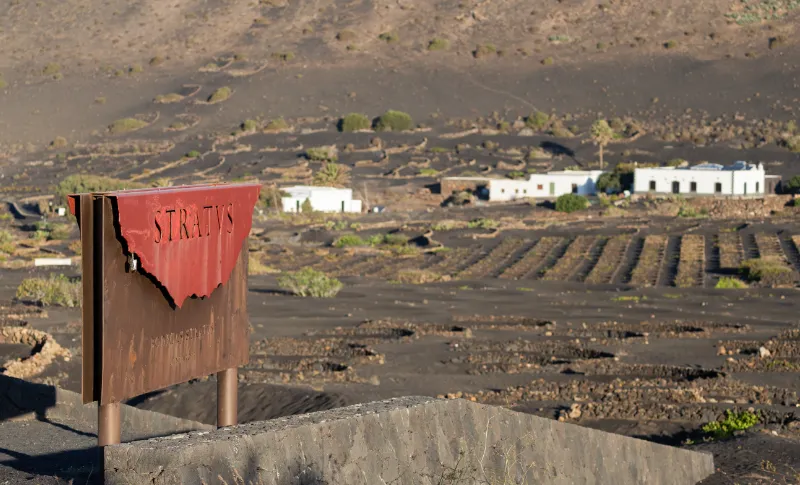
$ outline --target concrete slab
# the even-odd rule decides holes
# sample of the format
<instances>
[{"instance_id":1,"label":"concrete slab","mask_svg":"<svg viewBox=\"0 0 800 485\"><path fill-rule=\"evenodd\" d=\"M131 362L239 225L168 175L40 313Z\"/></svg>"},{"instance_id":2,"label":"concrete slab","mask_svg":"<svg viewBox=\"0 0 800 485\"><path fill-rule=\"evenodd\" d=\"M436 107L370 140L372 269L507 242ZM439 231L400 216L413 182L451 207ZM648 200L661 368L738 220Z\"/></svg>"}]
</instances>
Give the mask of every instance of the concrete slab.
<instances>
[{"instance_id":1,"label":"concrete slab","mask_svg":"<svg viewBox=\"0 0 800 485\"><path fill-rule=\"evenodd\" d=\"M408 397L205 432L198 432L113 446L105 451L105 483L115 485L149 483L153 485L247 483L263 485L315 484L358 485L401 484L546 484L685 485L697 483L714 472L712 455L683 450L462 400L443 400L420 397Z\"/></svg>"},{"instance_id":2,"label":"concrete slab","mask_svg":"<svg viewBox=\"0 0 800 485\"><path fill-rule=\"evenodd\" d=\"M97 404L84 405L79 394L50 386L32 383L0 375L0 484L34 483L41 484L70 483L66 480L73 480L77 483L90 483L99 482L103 474L103 460L96 447ZM213 427L123 405L121 411L123 442L138 440L194 430L209 430Z\"/></svg>"}]
</instances>

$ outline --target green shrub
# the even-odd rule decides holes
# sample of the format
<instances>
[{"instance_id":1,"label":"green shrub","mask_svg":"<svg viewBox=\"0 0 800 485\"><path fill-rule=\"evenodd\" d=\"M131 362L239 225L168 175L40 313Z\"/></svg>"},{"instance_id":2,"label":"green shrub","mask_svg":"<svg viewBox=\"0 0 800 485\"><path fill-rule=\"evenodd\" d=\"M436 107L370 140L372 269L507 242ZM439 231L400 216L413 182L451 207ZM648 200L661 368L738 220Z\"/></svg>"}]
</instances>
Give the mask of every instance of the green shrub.
<instances>
[{"instance_id":1,"label":"green shrub","mask_svg":"<svg viewBox=\"0 0 800 485\"><path fill-rule=\"evenodd\" d=\"M145 188L143 184L135 182L121 180L109 177L84 174L71 175L62 180L55 188L55 194L59 203L65 203L67 195L80 193L103 192L115 191L127 189Z\"/></svg>"},{"instance_id":2,"label":"green shrub","mask_svg":"<svg viewBox=\"0 0 800 485\"><path fill-rule=\"evenodd\" d=\"M548 114L541 111L536 111L525 119L525 124L530 128L536 130L540 130L544 129L549 122L550 118Z\"/></svg>"},{"instance_id":3,"label":"green shrub","mask_svg":"<svg viewBox=\"0 0 800 485\"><path fill-rule=\"evenodd\" d=\"M69 279L63 275L56 276L52 275L47 279L41 278L30 278L23 280L17 289L16 296L17 300L46 305L52 305L70 307L80 306L82 292L80 283Z\"/></svg>"},{"instance_id":4,"label":"green shrub","mask_svg":"<svg viewBox=\"0 0 800 485\"><path fill-rule=\"evenodd\" d=\"M370 121L366 115L359 113L349 113L339 120L338 127L339 131L344 132L353 132L363 130L368 130L371 126Z\"/></svg>"},{"instance_id":5,"label":"green shrub","mask_svg":"<svg viewBox=\"0 0 800 485\"><path fill-rule=\"evenodd\" d=\"M337 279L329 277L323 273L308 267L299 271L287 273L278 278L278 285L283 289L289 291L298 296L304 297L325 298L330 298L336 296L343 287L342 283Z\"/></svg>"},{"instance_id":6,"label":"green shrub","mask_svg":"<svg viewBox=\"0 0 800 485\"><path fill-rule=\"evenodd\" d=\"M563 194L556 199L555 208L557 212L571 213L576 211L585 209L588 205L588 200L583 196L576 194Z\"/></svg>"},{"instance_id":7,"label":"green shrub","mask_svg":"<svg viewBox=\"0 0 800 485\"><path fill-rule=\"evenodd\" d=\"M348 169L344 166L333 162L326 162L314 175L313 184L319 186L345 186L349 181Z\"/></svg>"},{"instance_id":8,"label":"green shrub","mask_svg":"<svg viewBox=\"0 0 800 485\"><path fill-rule=\"evenodd\" d=\"M673 40L671 40L664 43L664 48L668 49L672 49L676 47L677 47L677 42Z\"/></svg>"},{"instance_id":9,"label":"green shrub","mask_svg":"<svg viewBox=\"0 0 800 485\"><path fill-rule=\"evenodd\" d=\"M377 131L405 131L413 129L413 120L409 114L402 112L393 110L389 110L377 119L374 124L374 129Z\"/></svg>"},{"instance_id":10,"label":"green shrub","mask_svg":"<svg viewBox=\"0 0 800 485\"><path fill-rule=\"evenodd\" d=\"M725 419L721 421L714 421L703 426L702 430L707 433L712 435L716 438L726 438L732 436L735 431L746 430L756 425L760 419L755 413L748 411L735 412L727 409Z\"/></svg>"},{"instance_id":11,"label":"green shrub","mask_svg":"<svg viewBox=\"0 0 800 485\"><path fill-rule=\"evenodd\" d=\"M541 64L545 66L549 66L554 64L554 60L553 57L547 57L543 59L542 58Z\"/></svg>"},{"instance_id":12,"label":"green shrub","mask_svg":"<svg viewBox=\"0 0 800 485\"><path fill-rule=\"evenodd\" d=\"M433 38L429 43L427 47L427 51L436 51L445 50L449 48L449 41L445 39L439 38Z\"/></svg>"},{"instance_id":13,"label":"green shrub","mask_svg":"<svg viewBox=\"0 0 800 485\"><path fill-rule=\"evenodd\" d=\"M301 212L304 213L310 213L314 212L313 206L309 198L306 198L302 204L301 207Z\"/></svg>"},{"instance_id":14,"label":"green shrub","mask_svg":"<svg viewBox=\"0 0 800 485\"><path fill-rule=\"evenodd\" d=\"M54 76L60 73L61 69L60 65L56 63L49 63L42 69L42 74L46 76Z\"/></svg>"},{"instance_id":15,"label":"green shrub","mask_svg":"<svg viewBox=\"0 0 800 485\"><path fill-rule=\"evenodd\" d=\"M296 57L295 56L294 52L290 51L286 51L282 52L275 52L271 54L272 58L280 61L287 62L292 60Z\"/></svg>"},{"instance_id":16,"label":"green shrub","mask_svg":"<svg viewBox=\"0 0 800 485\"><path fill-rule=\"evenodd\" d=\"M110 125L108 127L108 131L112 134L118 134L130 132L138 130L148 126L148 122L134 118L124 118L115 121Z\"/></svg>"},{"instance_id":17,"label":"green shrub","mask_svg":"<svg viewBox=\"0 0 800 485\"><path fill-rule=\"evenodd\" d=\"M473 52L473 56L477 59L485 57L493 54L497 54L497 48L492 44L485 44L477 46Z\"/></svg>"},{"instance_id":18,"label":"green shrub","mask_svg":"<svg viewBox=\"0 0 800 485\"><path fill-rule=\"evenodd\" d=\"M370 237L367 241L368 244L372 246L386 245L393 246L403 246L408 244L408 237L402 234L377 234Z\"/></svg>"},{"instance_id":19,"label":"green shrub","mask_svg":"<svg viewBox=\"0 0 800 485\"><path fill-rule=\"evenodd\" d=\"M513 171L509 173L506 176L511 179L522 179L526 178L526 173L521 171Z\"/></svg>"},{"instance_id":20,"label":"green shrub","mask_svg":"<svg viewBox=\"0 0 800 485\"><path fill-rule=\"evenodd\" d=\"M282 117L270 121L265 127L266 130L271 131L278 131L285 130L289 128L288 124Z\"/></svg>"},{"instance_id":21,"label":"green shrub","mask_svg":"<svg viewBox=\"0 0 800 485\"><path fill-rule=\"evenodd\" d=\"M707 217L708 213L707 209L704 208L699 211L693 207L684 205L680 207L677 216L685 218L700 218Z\"/></svg>"},{"instance_id":22,"label":"green shrub","mask_svg":"<svg viewBox=\"0 0 800 485\"><path fill-rule=\"evenodd\" d=\"M748 288L748 285L744 282L736 278L728 277L721 277L715 286L716 289L741 289Z\"/></svg>"},{"instance_id":23,"label":"green shrub","mask_svg":"<svg viewBox=\"0 0 800 485\"><path fill-rule=\"evenodd\" d=\"M357 247L370 245L370 242L365 240L359 236L355 234L346 234L341 236L333 242L333 246L337 248L353 247Z\"/></svg>"},{"instance_id":24,"label":"green shrub","mask_svg":"<svg viewBox=\"0 0 800 485\"><path fill-rule=\"evenodd\" d=\"M479 218L471 221L466 225L470 229L493 229L498 227L499 223L493 219L483 218Z\"/></svg>"},{"instance_id":25,"label":"green shrub","mask_svg":"<svg viewBox=\"0 0 800 485\"><path fill-rule=\"evenodd\" d=\"M784 185L784 191L790 193L796 193L800 192L800 176L794 176L788 181Z\"/></svg>"},{"instance_id":26,"label":"green shrub","mask_svg":"<svg viewBox=\"0 0 800 485\"><path fill-rule=\"evenodd\" d=\"M230 87L224 86L214 91L208 98L207 102L212 104L222 102L228 99L233 93Z\"/></svg>"},{"instance_id":27,"label":"green shrub","mask_svg":"<svg viewBox=\"0 0 800 485\"><path fill-rule=\"evenodd\" d=\"M259 256L254 256L249 258L248 265L248 275L261 275L277 273L277 270L269 266L265 265Z\"/></svg>"},{"instance_id":28,"label":"green shrub","mask_svg":"<svg viewBox=\"0 0 800 485\"><path fill-rule=\"evenodd\" d=\"M439 173L439 171L435 169L431 168L422 168L424 169L420 169L418 175L424 177L436 177Z\"/></svg>"},{"instance_id":29,"label":"green shrub","mask_svg":"<svg viewBox=\"0 0 800 485\"><path fill-rule=\"evenodd\" d=\"M259 196L259 206L264 207L262 208L281 210L283 206L281 200L284 197L288 195L287 193L274 186L262 186Z\"/></svg>"},{"instance_id":30,"label":"green shrub","mask_svg":"<svg viewBox=\"0 0 800 485\"><path fill-rule=\"evenodd\" d=\"M311 147L306 150L305 155L309 160L316 161L336 161L338 158L335 147L333 146L322 146L318 147Z\"/></svg>"},{"instance_id":31,"label":"green shrub","mask_svg":"<svg viewBox=\"0 0 800 485\"><path fill-rule=\"evenodd\" d=\"M7 87L7 83L4 79L1 73L0 75L0 90L4 89Z\"/></svg>"},{"instance_id":32,"label":"green shrub","mask_svg":"<svg viewBox=\"0 0 800 485\"><path fill-rule=\"evenodd\" d=\"M48 226L48 233L47 240L64 240L70 238L72 230L72 225L68 224L53 224Z\"/></svg>"},{"instance_id":33,"label":"green shrub","mask_svg":"<svg viewBox=\"0 0 800 485\"><path fill-rule=\"evenodd\" d=\"M258 128L258 123L256 120L248 119L241 124L241 127L242 131L247 132L252 132L257 130Z\"/></svg>"},{"instance_id":34,"label":"green shrub","mask_svg":"<svg viewBox=\"0 0 800 485\"><path fill-rule=\"evenodd\" d=\"M606 172L601 174L596 183L596 189L598 193L618 193L623 192L620 174L616 172Z\"/></svg>"},{"instance_id":35,"label":"green shrub","mask_svg":"<svg viewBox=\"0 0 800 485\"><path fill-rule=\"evenodd\" d=\"M743 277L749 282L757 282L763 285L772 287L792 285L794 281L793 273L789 267L787 267L781 259L774 257L765 257L746 260L742 262L739 269Z\"/></svg>"}]
</instances>

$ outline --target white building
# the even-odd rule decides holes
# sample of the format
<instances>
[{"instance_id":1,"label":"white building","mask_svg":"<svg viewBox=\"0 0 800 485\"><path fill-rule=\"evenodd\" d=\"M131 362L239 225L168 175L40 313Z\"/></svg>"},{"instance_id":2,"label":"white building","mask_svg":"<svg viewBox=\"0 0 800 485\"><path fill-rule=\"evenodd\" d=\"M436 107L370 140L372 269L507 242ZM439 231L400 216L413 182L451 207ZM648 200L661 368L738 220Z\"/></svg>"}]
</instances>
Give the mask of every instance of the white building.
<instances>
[{"instance_id":1,"label":"white building","mask_svg":"<svg viewBox=\"0 0 800 485\"><path fill-rule=\"evenodd\" d=\"M304 201L309 200L314 211L327 212L362 212L362 201L353 198L353 193L352 189L312 186L296 186L280 189L288 195L282 198L282 204L284 212L301 212Z\"/></svg>"},{"instance_id":2,"label":"white building","mask_svg":"<svg viewBox=\"0 0 800 485\"><path fill-rule=\"evenodd\" d=\"M634 173L634 193L669 193L691 195L763 195L765 191L765 171L762 163L756 165L740 161L728 166L708 163L689 167L675 167L635 168Z\"/></svg>"},{"instance_id":3,"label":"white building","mask_svg":"<svg viewBox=\"0 0 800 485\"><path fill-rule=\"evenodd\" d=\"M527 180L493 179L489 180L489 201L509 201L518 199L531 198L556 197L570 193L582 195L594 195L596 191L596 183L603 171L597 170L589 171L567 171L551 172L540 174L531 174Z\"/></svg>"}]
</instances>

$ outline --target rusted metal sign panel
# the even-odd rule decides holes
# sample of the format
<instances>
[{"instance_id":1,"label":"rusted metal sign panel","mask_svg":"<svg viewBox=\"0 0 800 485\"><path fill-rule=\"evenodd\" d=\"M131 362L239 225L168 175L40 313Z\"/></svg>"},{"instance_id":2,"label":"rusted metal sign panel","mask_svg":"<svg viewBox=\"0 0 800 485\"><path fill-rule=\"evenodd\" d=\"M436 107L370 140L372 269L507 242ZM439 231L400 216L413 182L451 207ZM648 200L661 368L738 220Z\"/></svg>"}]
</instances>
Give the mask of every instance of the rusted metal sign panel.
<instances>
[{"instance_id":1,"label":"rusted metal sign panel","mask_svg":"<svg viewBox=\"0 0 800 485\"><path fill-rule=\"evenodd\" d=\"M84 367L83 392L84 402L111 403L248 363L249 325L246 308L247 280L247 239L252 221L252 213L260 187L252 184L226 186L210 186L155 190L128 191L75 197L70 206L80 221L84 260L84 278L96 288L93 293L84 287ZM129 267L131 253L141 262L136 269Z\"/></svg>"}]
</instances>

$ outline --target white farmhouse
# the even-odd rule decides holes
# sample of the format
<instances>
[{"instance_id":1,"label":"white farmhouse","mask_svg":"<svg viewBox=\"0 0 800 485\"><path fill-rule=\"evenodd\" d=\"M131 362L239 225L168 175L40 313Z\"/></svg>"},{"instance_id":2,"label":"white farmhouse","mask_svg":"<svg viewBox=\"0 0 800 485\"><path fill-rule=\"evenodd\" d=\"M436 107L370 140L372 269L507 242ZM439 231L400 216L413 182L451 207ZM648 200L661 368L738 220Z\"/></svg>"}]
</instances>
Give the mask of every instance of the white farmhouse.
<instances>
[{"instance_id":1,"label":"white farmhouse","mask_svg":"<svg viewBox=\"0 0 800 485\"><path fill-rule=\"evenodd\" d=\"M312 186L296 186L280 189L288 195L282 198L282 204L284 212L301 212L304 201L309 200L314 211L325 212L361 212L362 208L362 201L353 198L353 193L352 189Z\"/></svg>"},{"instance_id":2,"label":"white farmhouse","mask_svg":"<svg viewBox=\"0 0 800 485\"><path fill-rule=\"evenodd\" d=\"M531 174L527 180L498 179L491 179L488 184L490 201L511 201L516 199L557 197L565 194L572 193L582 195L594 195L596 191L596 183L603 171L597 170L589 171L563 171L538 174Z\"/></svg>"},{"instance_id":3,"label":"white farmhouse","mask_svg":"<svg viewBox=\"0 0 800 485\"><path fill-rule=\"evenodd\" d=\"M763 195L765 191L765 172L763 164L749 164L743 161L739 161L729 166L709 163L688 167L635 168L634 173L634 193L668 193L690 195Z\"/></svg>"}]
</instances>

